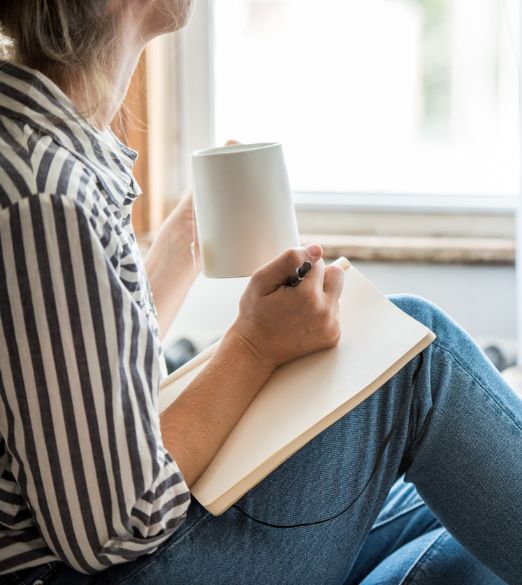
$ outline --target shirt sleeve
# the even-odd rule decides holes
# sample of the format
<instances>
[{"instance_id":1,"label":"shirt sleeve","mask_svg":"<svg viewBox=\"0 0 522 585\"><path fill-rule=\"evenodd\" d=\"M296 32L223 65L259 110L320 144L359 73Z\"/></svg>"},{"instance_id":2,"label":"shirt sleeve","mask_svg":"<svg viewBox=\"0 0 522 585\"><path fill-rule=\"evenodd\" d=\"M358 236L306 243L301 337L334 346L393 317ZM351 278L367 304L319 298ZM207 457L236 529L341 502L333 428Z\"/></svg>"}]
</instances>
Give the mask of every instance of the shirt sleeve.
<instances>
[{"instance_id":1,"label":"shirt sleeve","mask_svg":"<svg viewBox=\"0 0 522 585\"><path fill-rule=\"evenodd\" d=\"M50 195L29 196L0 212L0 347L0 417L1 433L5 439L11 466L37 527L49 548L64 562L82 573L92 573L153 551L183 523L190 500L189 489L177 465L165 449L161 439L157 399L160 371L157 342L145 315L119 277L117 263L119 240L101 221L104 212L94 214L72 198Z\"/></svg>"}]
</instances>

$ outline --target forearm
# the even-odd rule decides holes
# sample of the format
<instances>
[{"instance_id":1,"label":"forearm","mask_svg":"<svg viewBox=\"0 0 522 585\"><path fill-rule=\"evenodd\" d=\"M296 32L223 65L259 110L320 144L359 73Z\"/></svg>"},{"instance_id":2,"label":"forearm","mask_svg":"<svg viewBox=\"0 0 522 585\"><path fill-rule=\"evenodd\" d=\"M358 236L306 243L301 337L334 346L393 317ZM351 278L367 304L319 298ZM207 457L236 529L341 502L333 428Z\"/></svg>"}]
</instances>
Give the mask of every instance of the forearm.
<instances>
[{"instance_id":1,"label":"forearm","mask_svg":"<svg viewBox=\"0 0 522 585\"><path fill-rule=\"evenodd\" d=\"M197 275L194 269L190 249L190 242L180 237L178 241L164 230L160 230L153 243L145 259L145 266L158 315L158 322L161 335L165 335L182 304Z\"/></svg>"},{"instance_id":2,"label":"forearm","mask_svg":"<svg viewBox=\"0 0 522 585\"><path fill-rule=\"evenodd\" d=\"M206 367L171 406L161 415L160 420L163 443L177 463L189 487L193 485L208 465L249 405L273 372L273 368L261 360L243 339L229 330L223 339L216 353Z\"/></svg>"}]
</instances>

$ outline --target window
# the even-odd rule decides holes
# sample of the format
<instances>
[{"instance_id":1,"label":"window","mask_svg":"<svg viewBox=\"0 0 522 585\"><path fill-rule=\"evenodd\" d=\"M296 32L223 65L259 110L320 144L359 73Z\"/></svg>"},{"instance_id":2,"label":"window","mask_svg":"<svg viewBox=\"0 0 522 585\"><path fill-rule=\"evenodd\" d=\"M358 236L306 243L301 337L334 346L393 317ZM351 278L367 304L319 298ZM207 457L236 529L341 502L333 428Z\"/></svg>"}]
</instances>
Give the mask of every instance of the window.
<instances>
[{"instance_id":1,"label":"window","mask_svg":"<svg viewBox=\"0 0 522 585\"><path fill-rule=\"evenodd\" d=\"M185 82L193 71L206 74L206 86L200 78L182 100L191 112L186 123L198 127L188 146L198 148L233 137L246 141L277 140L283 142L291 183L300 201L335 203L337 207L360 198L382 207L400 200L405 207L477 209L493 211L512 209L520 189L519 108L518 96L519 12L517 0L304 0L198 0L195 16L179 45L184 53Z\"/></svg>"}]
</instances>

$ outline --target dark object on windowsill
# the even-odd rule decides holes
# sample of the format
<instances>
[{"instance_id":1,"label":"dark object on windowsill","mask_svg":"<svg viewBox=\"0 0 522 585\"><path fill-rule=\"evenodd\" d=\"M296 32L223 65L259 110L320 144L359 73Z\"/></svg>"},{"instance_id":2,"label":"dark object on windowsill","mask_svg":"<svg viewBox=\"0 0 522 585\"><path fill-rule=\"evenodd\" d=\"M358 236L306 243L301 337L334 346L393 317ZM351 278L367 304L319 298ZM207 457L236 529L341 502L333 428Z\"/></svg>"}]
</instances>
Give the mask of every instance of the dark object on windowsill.
<instances>
[{"instance_id":1,"label":"dark object on windowsill","mask_svg":"<svg viewBox=\"0 0 522 585\"><path fill-rule=\"evenodd\" d=\"M189 339L181 338L168 347L164 349L164 353L168 372L169 374L177 369L194 357L198 353L193 343Z\"/></svg>"},{"instance_id":2,"label":"dark object on windowsill","mask_svg":"<svg viewBox=\"0 0 522 585\"><path fill-rule=\"evenodd\" d=\"M491 345L482 349L486 355L496 368L501 372L509 367L513 366L515 364L510 360L508 359L504 352L499 349L496 345Z\"/></svg>"}]
</instances>

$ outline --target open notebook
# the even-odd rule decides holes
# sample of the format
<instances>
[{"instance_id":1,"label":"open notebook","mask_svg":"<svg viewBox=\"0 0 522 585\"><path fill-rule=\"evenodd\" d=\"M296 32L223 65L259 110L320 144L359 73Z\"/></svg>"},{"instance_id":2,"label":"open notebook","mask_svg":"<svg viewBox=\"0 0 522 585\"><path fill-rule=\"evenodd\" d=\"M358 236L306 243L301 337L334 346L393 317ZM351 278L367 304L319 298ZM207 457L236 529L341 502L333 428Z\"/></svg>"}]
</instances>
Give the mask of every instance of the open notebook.
<instances>
[{"instance_id":1,"label":"open notebook","mask_svg":"<svg viewBox=\"0 0 522 585\"><path fill-rule=\"evenodd\" d=\"M215 516L223 513L243 495L310 440L359 404L377 390L400 369L434 340L435 336L430 330L397 308L355 268L347 262L344 287L340 300L342 337L337 347L310 354L278 368L250 405L208 467L191 489L196 499ZM200 372L214 353L218 345L218 341L165 379L161 385L159 397L160 411L166 409Z\"/></svg>"}]
</instances>

